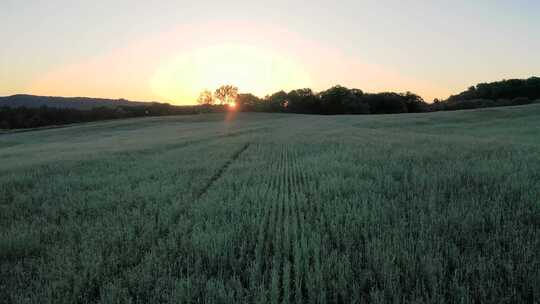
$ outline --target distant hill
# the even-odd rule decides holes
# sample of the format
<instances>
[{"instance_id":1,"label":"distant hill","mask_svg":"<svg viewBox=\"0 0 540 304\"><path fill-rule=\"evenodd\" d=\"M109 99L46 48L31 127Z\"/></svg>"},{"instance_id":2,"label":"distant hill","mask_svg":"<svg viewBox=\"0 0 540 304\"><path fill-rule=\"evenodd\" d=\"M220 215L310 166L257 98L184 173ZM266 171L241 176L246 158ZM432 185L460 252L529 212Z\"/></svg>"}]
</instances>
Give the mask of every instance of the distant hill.
<instances>
[{"instance_id":1,"label":"distant hill","mask_svg":"<svg viewBox=\"0 0 540 304\"><path fill-rule=\"evenodd\" d=\"M139 117L174 115L185 115L212 112L224 112L225 106L212 106L211 108L198 106L177 106L166 103L129 101L124 99L111 99L76 97L71 98L61 97L50 97L27 95L15 95L7 97L0 97L0 129L20 129L35 128L85 122L104 120Z\"/></svg>"},{"instance_id":2,"label":"distant hill","mask_svg":"<svg viewBox=\"0 0 540 304\"><path fill-rule=\"evenodd\" d=\"M100 107L109 107L113 108L119 106L149 106L157 103L151 102L145 102L131 101L123 99L107 99L99 98L77 97L60 97L40 96L20 94L6 97L0 97L0 107L5 107L5 106L13 108L19 107L38 108L45 106L52 108L74 109L85 110Z\"/></svg>"}]
</instances>

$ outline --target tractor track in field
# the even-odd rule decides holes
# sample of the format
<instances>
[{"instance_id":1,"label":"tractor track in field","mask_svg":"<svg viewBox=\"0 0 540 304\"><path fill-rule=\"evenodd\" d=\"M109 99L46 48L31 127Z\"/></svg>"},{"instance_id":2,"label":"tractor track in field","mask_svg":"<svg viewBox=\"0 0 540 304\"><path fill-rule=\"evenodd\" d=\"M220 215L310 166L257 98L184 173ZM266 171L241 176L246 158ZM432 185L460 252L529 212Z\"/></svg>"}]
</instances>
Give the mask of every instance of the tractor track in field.
<instances>
[{"instance_id":1,"label":"tractor track in field","mask_svg":"<svg viewBox=\"0 0 540 304\"><path fill-rule=\"evenodd\" d=\"M201 197L205 195L215 182L219 180L234 161L236 161L241 155L243 153L248 149L251 144L250 142L246 143L228 159L226 163L218 169L218 170L210 179L200 191L195 195L195 199L197 200L201 198Z\"/></svg>"}]
</instances>

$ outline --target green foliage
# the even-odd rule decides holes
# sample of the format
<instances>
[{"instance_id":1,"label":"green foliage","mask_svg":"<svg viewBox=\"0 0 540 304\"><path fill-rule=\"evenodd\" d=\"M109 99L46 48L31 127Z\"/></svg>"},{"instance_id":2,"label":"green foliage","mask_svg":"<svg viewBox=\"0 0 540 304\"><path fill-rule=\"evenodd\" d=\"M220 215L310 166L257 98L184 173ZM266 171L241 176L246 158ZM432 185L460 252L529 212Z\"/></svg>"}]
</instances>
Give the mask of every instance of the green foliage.
<instances>
[{"instance_id":1,"label":"green foliage","mask_svg":"<svg viewBox=\"0 0 540 304\"><path fill-rule=\"evenodd\" d=\"M470 87L468 90L456 95L450 96L449 101L461 100L484 99L498 100L499 99L513 99L519 97L530 99L535 99L540 98L540 77L533 77L526 79L512 79L489 83L481 83L475 86Z\"/></svg>"},{"instance_id":2,"label":"green foliage","mask_svg":"<svg viewBox=\"0 0 540 304\"><path fill-rule=\"evenodd\" d=\"M0 240L0 300L9 303L362 303L473 303L534 303L540 301L540 217L539 104L522 107L406 115L324 117L307 115L240 113L232 121L219 114L137 119L87 124L64 128L0 136Z\"/></svg>"},{"instance_id":3,"label":"green foliage","mask_svg":"<svg viewBox=\"0 0 540 304\"><path fill-rule=\"evenodd\" d=\"M530 104L536 99L540 98L540 77L532 77L527 79L512 79L489 83L481 83L475 86L471 86L468 90L458 94L450 96L446 101L434 104L431 110L455 110L479 108L521 105Z\"/></svg>"}]
</instances>

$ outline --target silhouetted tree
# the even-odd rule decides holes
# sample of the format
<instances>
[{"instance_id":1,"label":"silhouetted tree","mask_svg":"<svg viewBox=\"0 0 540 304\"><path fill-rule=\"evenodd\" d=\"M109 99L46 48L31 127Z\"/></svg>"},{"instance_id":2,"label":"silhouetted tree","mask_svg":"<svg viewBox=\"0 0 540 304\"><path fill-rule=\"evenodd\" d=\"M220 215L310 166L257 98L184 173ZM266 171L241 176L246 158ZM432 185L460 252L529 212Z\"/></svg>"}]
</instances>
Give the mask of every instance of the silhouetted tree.
<instances>
[{"instance_id":1,"label":"silhouetted tree","mask_svg":"<svg viewBox=\"0 0 540 304\"><path fill-rule=\"evenodd\" d=\"M493 100L504 99L512 99L520 97L525 97L529 99L535 99L540 98L540 77L532 77L527 79L513 79L505 80L489 83L481 83L475 86L471 86L468 90L449 97L447 101L452 101L450 102L477 99L489 99Z\"/></svg>"},{"instance_id":2,"label":"silhouetted tree","mask_svg":"<svg viewBox=\"0 0 540 304\"><path fill-rule=\"evenodd\" d=\"M540 98L540 78L536 77L522 80L520 79L512 79L489 83L481 83L475 86L471 86L467 90L455 95L450 96L447 100L436 103L429 106L430 110L438 111L443 110L451 110L470 109L501 106L523 105L531 103L533 99Z\"/></svg>"},{"instance_id":3,"label":"silhouetted tree","mask_svg":"<svg viewBox=\"0 0 540 304\"><path fill-rule=\"evenodd\" d=\"M214 99L212 93L208 90L203 90L200 94L197 101L199 105L210 105L214 104Z\"/></svg>"},{"instance_id":4,"label":"silhouetted tree","mask_svg":"<svg viewBox=\"0 0 540 304\"><path fill-rule=\"evenodd\" d=\"M267 109L272 112L285 112L285 110L288 106L288 94L282 90L271 95L266 97L266 100L268 104Z\"/></svg>"},{"instance_id":5,"label":"silhouetted tree","mask_svg":"<svg viewBox=\"0 0 540 304\"><path fill-rule=\"evenodd\" d=\"M231 104L229 103L235 102L238 95L238 88L234 86L230 85L224 85L220 87L214 92L214 97L218 100L219 100L221 105Z\"/></svg>"},{"instance_id":6,"label":"silhouetted tree","mask_svg":"<svg viewBox=\"0 0 540 304\"><path fill-rule=\"evenodd\" d=\"M319 94L321 102L321 114L366 114L370 113L370 105L365 102L364 98L364 93L358 89L351 89L341 86L335 86Z\"/></svg>"},{"instance_id":7,"label":"silhouetted tree","mask_svg":"<svg viewBox=\"0 0 540 304\"><path fill-rule=\"evenodd\" d=\"M312 90L307 88L290 91L287 95L287 105L285 111L293 113L316 114L320 114L320 99Z\"/></svg>"},{"instance_id":8,"label":"silhouetted tree","mask_svg":"<svg viewBox=\"0 0 540 304\"><path fill-rule=\"evenodd\" d=\"M380 114L403 113L407 113L407 109L404 97L400 94L389 92L384 93L370 94L364 94L363 99L369 104L371 113L374 114Z\"/></svg>"},{"instance_id":9,"label":"silhouetted tree","mask_svg":"<svg viewBox=\"0 0 540 304\"><path fill-rule=\"evenodd\" d=\"M263 111L264 109L262 108L263 102L260 98L252 94L248 93L249 94L238 94L237 99L237 105L239 110L242 111Z\"/></svg>"},{"instance_id":10,"label":"silhouetted tree","mask_svg":"<svg viewBox=\"0 0 540 304\"><path fill-rule=\"evenodd\" d=\"M410 92L406 92L406 93L402 95L407 109L407 112L412 113L424 112L427 108L427 105L423 99L418 95Z\"/></svg>"}]
</instances>

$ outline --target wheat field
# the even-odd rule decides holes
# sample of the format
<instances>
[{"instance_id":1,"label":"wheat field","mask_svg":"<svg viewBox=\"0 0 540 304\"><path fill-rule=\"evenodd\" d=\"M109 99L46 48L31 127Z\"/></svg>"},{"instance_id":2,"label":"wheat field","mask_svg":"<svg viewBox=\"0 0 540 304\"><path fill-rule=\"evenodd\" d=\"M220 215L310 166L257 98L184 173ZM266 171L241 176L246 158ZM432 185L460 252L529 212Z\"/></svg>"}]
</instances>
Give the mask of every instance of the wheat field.
<instances>
[{"instance_id":1,"label":"wheat field","mask_svg":"<svg viewBox=\"0 0 540 304\"><path fill-rule=\"evenodd\" d=\"M0 135L0 303L495 303L539 303L540 297L540 104L526 106L465 111L399 115L337 116L237 113L133 119L73 125L63 128Z\"/></svg>"}]
</instances>

